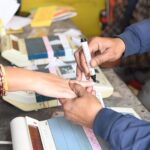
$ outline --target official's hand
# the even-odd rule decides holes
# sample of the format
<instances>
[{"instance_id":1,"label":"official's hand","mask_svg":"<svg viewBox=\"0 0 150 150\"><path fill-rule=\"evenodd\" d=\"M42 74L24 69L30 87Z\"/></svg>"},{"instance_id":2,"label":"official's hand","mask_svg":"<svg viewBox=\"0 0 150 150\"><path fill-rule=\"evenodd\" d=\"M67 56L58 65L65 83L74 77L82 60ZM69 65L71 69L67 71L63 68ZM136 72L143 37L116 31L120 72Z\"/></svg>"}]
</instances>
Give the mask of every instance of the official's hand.
<instances>
[{"instance_id":1,"label":"official's hand","mask_svg":"<svg viewBox=\"0 0 150 150\"><path fill-rule=\"evenodd\" d=\"M89 47L92 59L91 62L90 61L92 67L97 67L95 66L102 65L104 63L110 63L115 61L119 59L123 54L125 50L125 45L123 41L119 38L108 38L94 37L96 38L92 38L89 42ZM83 72L86 76L88 80L89 76L90 78L89 74L89 70L87 66L87 65L83 52L84 51L80 48L79 50L75 52L75 57L77 64L77 79L81 81L82 75Z\"/></svg>"},{"instance_id":2,"label":"official's hand","mask_svg":"<svg viewBox=\"0 0 150 150\"><path fill-rule=\"evenodd\" d=\"M91 128L93 124L94 118L95 120L96 115L101 108L102 110L102 107L100 103L96 97L90 93L84 88L78 84L73 83L69 83L70 87L74 92L77 96L76 98L72 99L60 99L60 101L62 105L64 110L64 114L67 119L72 121L73 122L77 124L79 124L83 126L89 127Z\"/></svg>"}]
</instances>

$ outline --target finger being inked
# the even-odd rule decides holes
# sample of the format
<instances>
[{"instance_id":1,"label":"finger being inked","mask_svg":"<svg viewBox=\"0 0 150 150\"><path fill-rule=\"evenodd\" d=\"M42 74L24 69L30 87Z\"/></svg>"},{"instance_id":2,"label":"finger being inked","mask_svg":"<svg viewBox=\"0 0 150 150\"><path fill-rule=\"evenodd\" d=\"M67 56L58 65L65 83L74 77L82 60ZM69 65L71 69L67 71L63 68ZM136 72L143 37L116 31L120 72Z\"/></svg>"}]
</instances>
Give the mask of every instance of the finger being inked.
<instances>
[{"instance_id":1,"label":"finger being inked","mask_svg":"<svg viewBox=\"0 0 150 150\"><path fill-rule=\"evenodd\" d=\"M78 97L80 97L84 95L86 91L85 88L80 85L75 83L71 83L71 82L70 80L69 85L72 90L77 96Z\"/></svg>"},{"instance_id":2,"label":"finger being inked","mask_svg":"<svg viewBox=\"0 0 150 150\"><path fill-rule=\"evenodd\" d=\"M79 84L80 85L84 87L85 88L92 87L96 84L91 80L81 81L76 80L72 80L69 82Z\"/></svg>"}]
</instances>

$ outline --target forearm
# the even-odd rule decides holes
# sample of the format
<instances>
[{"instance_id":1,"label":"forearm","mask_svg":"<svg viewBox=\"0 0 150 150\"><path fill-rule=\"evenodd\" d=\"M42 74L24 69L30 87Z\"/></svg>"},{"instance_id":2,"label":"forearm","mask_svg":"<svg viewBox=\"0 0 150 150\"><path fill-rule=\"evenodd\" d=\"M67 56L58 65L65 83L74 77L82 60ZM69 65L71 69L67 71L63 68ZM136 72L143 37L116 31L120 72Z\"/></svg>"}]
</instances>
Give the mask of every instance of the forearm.
<instances>
[{"instance_id":1,"label":"forearm","mask_svg":"<svg viewBox=\"0 0 150 150\"><path fill-rule=\"evenodd\" d=\"M5 67L6 76L8 83L8 91L21 91L32 90L30 91L34 90L34 85L36 81L36 79L37 77L35 72L26 70L24 69L9 67Z\"/></svg>"},{"instance_id":2,"label":"forearm","mask_svg":"<svg viewBox=\"0 0 150 150\"><path fill-rule=\"evenodd\" d=\"M111 146L111 148L117 150L121 150L119 149L125 150L126 148L134 150L140 149L143 150L148 149L150 145L149 140L150 142L150 122L145 122L147 121L140 120L130 115L123 115L109 109L104 108L104 109L100 111L97 115L93 125L93 128L94 132L100 136L107 141L108 141Z\"/></svg>"},{"instance_id":3,"label":"forearm","mask_svg":"<svg viewBox=\"0 0 150 150\"><path fill-rule=\"evenodd\" d=\"M73 98L75 97L75 93L70 89L68 82L68 80L65 80L61 78L56 75L49 73L45 73L41 72L31 71L19 68L5 67L6 76L8 83L8 91L33 91L39 94L51 97L64 98ZM89 83L87 83L87 85L83 83L83 85L87 86L91 84Z\"/></svg>"},{"instance_id":4,"label":"forearm","mask_svg":"<svg viewBox=\"0 0 150 150\"><path fill-rule=\"evenodd\" d=\"M122 34L118 35L118 37L122 39L124 41L126 49L125 47L125 50L124 57L126 57L130 55L136 54L140 54L145 52L150 51L150 36L149 32L150 26L150 20L148 19L132 25L127 28L126 29Z\"/></svg>"}]
</instances>

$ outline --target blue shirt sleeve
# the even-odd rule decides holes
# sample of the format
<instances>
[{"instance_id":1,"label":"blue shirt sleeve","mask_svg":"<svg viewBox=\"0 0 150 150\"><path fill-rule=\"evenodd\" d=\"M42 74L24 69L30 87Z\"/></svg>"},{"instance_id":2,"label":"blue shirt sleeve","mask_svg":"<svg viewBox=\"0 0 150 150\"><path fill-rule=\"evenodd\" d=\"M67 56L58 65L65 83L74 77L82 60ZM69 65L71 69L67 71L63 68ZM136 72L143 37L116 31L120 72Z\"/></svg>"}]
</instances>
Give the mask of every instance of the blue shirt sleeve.
<instances>
[{"instance_id":1,"label":"blue shirt sleeve","mask_svg":"<svg viewBox=\"0 0 150 150\"><path fill-rule=\"evenodd\" d=\"M125 45L126 49L125 47L125 52L124 57L126 57L130 55L143 53L149 51L150 51L150 19L149 19L142 21L138 23L131 25L125 29L125 31L121 34L117 36L122 39L124 41Z\"/></svg>"},{"instance_id":2,"label":"blue shirt sleeve","mask_svg":"<svg viewBox=\"0 0 150 150\"><path fill-rule=\"evenodd\" d=\"M103 109L99 111L97 115L93 124L93 128L94 132L105 140L110 144L112 150L150 150L150 122L144 121L145 120L140 120L130 115L124 115L120 113L118 113L110 109L104 108Z\"/></svg>"}]
</instances>

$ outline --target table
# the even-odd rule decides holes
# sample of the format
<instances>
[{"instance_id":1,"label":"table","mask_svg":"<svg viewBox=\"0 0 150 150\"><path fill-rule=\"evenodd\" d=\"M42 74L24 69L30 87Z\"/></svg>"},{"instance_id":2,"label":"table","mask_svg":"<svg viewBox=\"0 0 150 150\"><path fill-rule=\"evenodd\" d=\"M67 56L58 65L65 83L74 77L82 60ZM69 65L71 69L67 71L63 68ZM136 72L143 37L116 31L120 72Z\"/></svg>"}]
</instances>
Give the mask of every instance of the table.
<instances>
[{"instance_id":1,"label":"table","mask_svg":"<svg viewBox=\"0 0 150 150\"><path fill-rule=\"evenodd\" d=\"M119 77L115 72L113 69L106 69L102 71L104 72L104 73L107 78L113 86L114 88L114 92L112 96L104 100L105 104L109 107L128 107L132 108L139 114L141 118L146 120L150 120L150 113L141 103L138 99L131 91L127 86Z\"/></svg>"},{"instance_id":2,"label":"table","mask_svg":"<svg viewBox=\"0 0 150 150\"><path fill-rule=\"evenodd\" d=\"M140 102L137 98L130 90L126 85L117 75L114 71L113 69L103 69L103 71L105 75L108 79L114 88L114 92L112 96L103 100L106 106L111 107L130 107L135 109L135 110L143 119L150 120L150 114ZM53 108L49 108L41 110L29 112L24 112L5 102L1 99L0 100L0 141L11 141L10 129L9 125L11 120L16 117L19 116L27 116L32 117L39 120L45 120L53 116L62 111L62 107ZM73 27L69 20L64 22L58 23L53 24L50 29L45 29L48 31L48 35L49 34L53 33L53 30L57 28L63 27L67 29L71 27ZM0 145L0 149L7 150L12 150L12 146L10 145ZM32 33L29 27L28 29L27 27L25 35L23 34L18 35L20 36L31 36ZM0 56L0 63L4 64L5 65L9 65L9 63L2 58Z\"/></svg>"}]
</instances>

